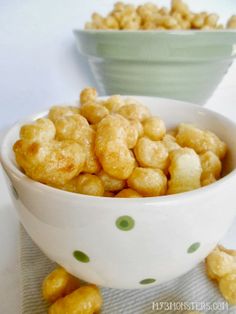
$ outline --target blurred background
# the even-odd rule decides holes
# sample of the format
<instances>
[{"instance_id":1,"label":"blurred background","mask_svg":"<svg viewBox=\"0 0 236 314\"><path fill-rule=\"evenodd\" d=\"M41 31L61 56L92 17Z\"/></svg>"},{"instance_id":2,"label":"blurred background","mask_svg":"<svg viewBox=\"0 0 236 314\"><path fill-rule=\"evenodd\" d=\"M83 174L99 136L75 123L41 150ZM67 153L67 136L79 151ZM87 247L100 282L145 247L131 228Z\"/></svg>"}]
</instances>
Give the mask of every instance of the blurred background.
<instances>
[{"instance_id":1,"label":"blurred background","mask_svg":"<svg viewBox=\"0 0 236 314\"><path fill-rule=\"evenodd\" d=\"M19 0L0 0L0 75L1 79L0 90L1 99L0 110L0 130L18 119L27 115L44 109L53 104L65 101L72 101L77 98L80 90L85 86L95 84L85 58L79 55L75 46L72 29L83 28L85 22L89 20L93 11L105 14L112 9L114 1L106 0ZM236 12L236 0L186 0L192 10L215 12L221 16L221 21L225 22L229 16ZM222 83L226 87L236 84L236 65L234 65ZM169 6L169 0L152 0L157 4ZM124 2L135 4L142 4L148 1L128 0Z\"/></svg>"}]
</instances>

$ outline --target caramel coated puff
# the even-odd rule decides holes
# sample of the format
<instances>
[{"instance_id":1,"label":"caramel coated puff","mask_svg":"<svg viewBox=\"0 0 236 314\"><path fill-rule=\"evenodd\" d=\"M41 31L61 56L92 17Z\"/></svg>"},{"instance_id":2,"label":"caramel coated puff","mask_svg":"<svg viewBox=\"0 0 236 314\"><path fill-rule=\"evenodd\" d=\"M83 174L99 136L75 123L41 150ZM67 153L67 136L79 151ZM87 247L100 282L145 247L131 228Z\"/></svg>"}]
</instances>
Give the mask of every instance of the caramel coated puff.
<instances>
[{"instance_id":1,"label":"caramel coated puff","mask_svg":"<svg viewBox=\"0 0 236 314\"><path fill-rule=\"evenodd\" d=\"M55 125L57 133L57 139L61 140L73 140L82 145L85 151L86 155L86 159L83 171L90 173L97 173L101 167L97 158L95 154L95 131L90 126L85 118L82 115L76 114L74 115L68 116L59 119L55 121Z\"/></svg>"},{"instance_id":2,"label":"caramel coated puff","mask_svg":"<svg viewBox=\"0 0 236 314\"><path fill-rule=\"evenodd\" d=\"M83 105L87 103L88 102L95 102L97 98L97 92L95 88L88 87L88 88L83 89L81 93L80 94L80 101L81 105Z\"/></svg>"},{"instance_id":3,"label":"caramel coated puff","mask_svg":"<svg viewBox=\"0 0 236 314\"><path fill-rule=\"evenodd\" d=\"M124 105L116 112L118 113L124 117L129 120L137 120L141 121L141 122L150 117L150 113L148 108L147 107L132 99L126 99L125 101L125 105Z\"/></svg>"},{"instance_id":4,"label":"caramel coated puff","mask_svg":"<svg viewBox=\"0 0 236 314\"><path fill-rule=\"evenodd\" d=\"M53 106L49 111L48 118L54 122L54 124L56 120L61 118L64 117L76 114L79 114L80 109L76 107L70 106Z\"/></svg>"},{"instance_id":5,"label":"caramel coated puff","mask_svg":"<svg viewBox=\"0 0 236 314\"><path fill-rule=\"evenodd\" d=\"M218 280L219 278L224 276L234 271L236 271L236 260L235 251L226 250L221 246L217 246L208 256L206 259L206 266L208 275L211 279L215 279Z\"/></svg>"},{"instance_id":6,"label":"caramel coated puff","mask_svg":"<svg viewBox=\"0 0 236 314\"><path fill-rule=\"evenodd\" d=\"M38 119L32 124L25 125L21 127L20 134L20 138L28 143L38 142L39 143L45 143L50 141L54 139L56 134L56 130L54 125L52 121L46 118L42 118Z\"/></svg>"},{"instance_id":7,"label":"caramel coated puff","mask_svg":"<svg viewBox=\"0 0 236 314\"><path fill-rule=\"evenodd\" d=\"M236 28L236 15L234 15L228 20L227 24L227 28L234 29Z\"/></svg>"},{"instance_id":8,"label":"caramel coated puff","mask_svg":"<svg viewBox=\"0 0 236 314\"><path fill-rule=\"evenodd\" d=\"M230 273L223 277L219 279L219 288L222 294L227 301L232 305L236 305L236 269L234 272Z\"/></svg>"},{"instance_id":9,"label":"caramel coated puff","mask_svg":"<svg viewBox=\"0 0 236 314\"><path fill-rule=\"evenodd\" d=\"M209 151L207 151L207 152L201 155L200 156L201 163L202 169L201 181L201 185L204 186L208 185L214 182L220 178L221 171L222 169L222 165L220 160L213 152Z\"/></svg>"},{"instance_id":10,"label":"caramel coated puff","mask_svg":"<svg viewBox=\"0 0 236 314\"><path fill-rule=\"evenodd\" d=\"M113 95L106 100L102 102L103 106L107 108L110 113L114 112L114 113L118 111L125 103L123 98L119 95Z\"/></svg>"},{"instance_id":11,"label":"caramel coated puff","mask_svg":"<svg viewBox=\"0 0 236 314\"><path fill-rule=\"evenodd\" d=\"M138 137L142 137L144 134L143 126L141 122L137 119L133 119L135 120L129 120L131 125L132 126L136 128L134 129L136 129L138 133Z\"/></svg>"},{"instance_id":12,"label":"caramel coated puff","mask_svg":"<svg viewBox=\"0 0 236 314\"><path fill-rule=\"evenodd\" d=\"M128 188L126 189L121 190L118 194L117 193L115 197L118 198L138 198L143 196L139 194L139 193L132 189Z\"/></svg>"},{"instance_id":13,"label":"caramel coated puff","mask_svg":"<svg viewBox=\"0 0 236 314\"><path fill-rule=\"evenodd\" d=\"M103 118L109 114L109 110L101 104L93 102L88 102L83 105L82 105L80 109L81 115L82 115L92 124L96 124L102 120Z\"/></svg>"},{"instance_id":14,"label":"caramel coated puff","mask_svg":"<svg viewBox=\"0 0 236 314\"><path fill-rule=\"evenodd\" d=\"M43 296L45 300L51 303L52 303L79 288L80 284L80 283L79 279L73 276L66 272L64 268L60 267L58 267L53 271L44 279L42 289Z\"/></svg>"},{"instance_id":15,"label":"caramel coated puff","mask_svg":"<svg viewBox=\"0 0 236 314\"><path fill-rule=\"evenodd\" d=\"M118 114L115 114L106 116L98 125L97 129L95 145L95 151L98 157L100 156L109 141L117 141L121 142L129 148L133 148L136 144L139 135L137 126Z\"/></svg>"},{"instance_id":16,"label":"caramel coated puff","mask_svg":"<svg viewBox=\"0 0 236 314\"><path fill-rule=\"evenodd\" d=\"M76 180L76 192L81 194L97 196L103 196L104 192L104 188L103 183L101 179L95 175L87 174L82 174L78 176Z\"/></svg>"},{"instance_id":17,"label":"caramel coated puff","mask_svg":"<svg viewBox=\"0 0 236 314\"><path fill-rule=\"evenodd\" d=\"M172 11L173 12L178 12L182 15L180 16L184 16L184 17L189 15L190 13L190 11L188 5L181 0L172 0L172 5L171 3Z\"/></svg>"},{"instance_id":18,"label":"caramel coated puff","mask_svg":"<svg viewBox=\"0 0 236 314\"><path fill-rule=\"evenodd\" d=\"M83 171L90 173L97 173L101 168L98 160L96 156L94 151L95 141L95 132L90 126L87 121L82 115L78 114L73 114L75 115L66 116L56 120L55 125L57 133L57 139L62 140L60 141L67 140L73 140L82 145L85 151L86 155L86 159Z\"/></svg>"},{"instance_id":19,"label":"caramel coated puff","mask_svg":"<svg viewBox=\"0 0 236 314\"><path fill-rule=\"evenodd\" d=\"M77 142L82 145L86 145L90 143L92 141L94 134L93 136L94 131L90 128L89 124L85 118L81 115L79 114L75 114L73 115L66 116L58 119L54 122L56 130L56 135L57 139L61 141L66 140L73 140Z\"/></svg>"},{"instance_id":20,"label":"caramel coated puff","mask_svg":"<svg viewBox=\"0 0 236 314\"><path fill-rule=\"evenodd\" d=\"M122 128L124 131L124 138L123 136L124 141L128 147L130 149L134 148L137 142L139 135L140 129L138 124L137 121L133 120L128 120L122 116L118 114L114 114L107 116L107 121L111 121L109 123L109 128L115 128L120 129L120 133ZM119 136L114 136L114 139L121 139L121 135L118 135ZM115 133L113 132L111 131L111 134ZM117 135L118 133L119 132L116 132Z\"/></svg>"},{"instance_id":21,"label":"caramel coated puff","mask_svg":"<svg viewBox=\"0 0 236 314\"><path fill-rule=\"evenodd\" d=\"M58 300L49 308L49 314L94 314L99 312L101 308L102 304L102 297L98 288L94 285L87 285L81 287L65 297Z\"/></svg>"},{"instance_id":22,"label":"caramel coated puff","mask_svg":"<svg viewBox=\"0 0 236 314\"><path fill-rule=\"evenodd\" d=\"M23 140L19 140L14 144L13 149L15 153L17 163L22 167L26 174L28 176L34 180L49 185L57 187L63 185L81 172L85 162L86 155L82 146L72 141L65 141L61 142L57 141L51 141L51 142L42 144L37 142L29 143Z\"/></svg>"},{"instance_id":23,"label":"caramel coated puff","mask_svg":"<svg viewBox=\"0 0 236 314\"><path fill-rule=\"evenodd\" d=\"M206 259L206 268L209 278L217 281L219 285L219 288L224 298L231 304L236 305L236 250L228 250L221 246L217 246L213 251Z\"/></svg>"},{"instance_id":24,"label":"caramel coated puff","mask_svg":"<svg viewBox=\"0 0 236 314\"><path fill-rule=\"evenodd\" d=\"M126 130L125 130L123 121L120 121L122 117L115 115L109 115L100 121L101 122L97 125L97 129L95 143L95 152L99 159L101 157L105 149L109 142L114 142L118 141L125 145L126 144L127 136Z\"/></svg>"},{"instance_id":25,"label":"caramel coated puff","mask_svg":"<svg viewBox=\"0 0 236 314\"><path fill-rule=\"evenodd\" d=\"M190 191L201 187L200 181L202 170L200 159L194 150L189 148L180 148L182 149L175 150L170 153L170 168L169 166L170 179L168 183L168 189L167 194L173 194Z\"/></svg>"},{"instance_id":26,"label":"caramel coated puff","mask_svg":"<svg viewBox=\"0 0 236 314\"><path fill-rule=\"evenodd\" d=\"M163 137L162 142L166 148L169 153L177 149L181 148L181 146L179 144L178 145L174 136L170 134L167 134Z\"/></svg>"},{"instance_id":27,"label":"caramel coated puff","mask_svg":"<svg viewBox=\"0 0 236 314\"><path fill-rule=\"evenodd\" d=\"M157 196L164 195L166 191L167 185L167 179L163 172L161 170L157 169L145 168L138 167L136 168L135 168L131 175L128 179L127 183L130 188L133 189L143 196Z\"/></svg>"},{"instance_id":28,"label":"caramel coated puff","mask_svg":"<svg viewBox=\"0 0 236 314\"><path fill-rule=\"evenodd\" d=\"M143 167L158 168L163 170L167 168L168 164L168 157L169 155L167 150L163 143L159 141L153 141L146 137L141 137L138 141L134 149L134 151L136 158L141 166Z\"/></svg>"},{"instance_id":29,"label":"caramel coated puff","mask_svg":"<svg viewBox=\"0 0 236 314\"><path fill-rule=\"evenodd\" d=\"M108 174L103 170L102 170L98 173L98 177L102 180L105 191L113 191L111 192L122 190L125 186L126 183L125 180L121 180L113 177Z\"/></svg>"},{"instance_id":30,"label":"caramel coated puff","mask_svg":"<svg viewBox=\"0 0 236 314\"><path fill-rule=\"evenodd\" d=\"M225 143L218 138L215 134L209 131L202 130L190 124L187 124L181 123L178 128L178 132L176 137L177 143L183 147L189 147L195 150L198 154L202 154L208 151L211 151L217 155L221 160L225 157L227 148Z\"/></svg>"},{"instance_id":31,"label":"caramel coated puff","mask_svg":"<svg viewBox=\"0 0 236 314\"><path fill-rule=\"evenodd\" d=\"M143 121L143 125L144 135L148 137L152 140L154 141L158 141L162 139L164 136L166 132L165 122L158 117L151 117Z\"/></svg>"},{"instance_id":32,"label":"caramel coated puff","mask_svg":"<svg viewBox=\"0 0 236 314\"><path fill-rule=\"evenodd\" d=\"M100 171L101 167L101 166L97 157L95 153L95 137L93 141L93 142L88 145L84 147L86 154L86 160L83 168L83 172L86 172L92 174L96 174Z\"/></svg>"},{"instance_id":33,"label":"caramel coated puff","mask_svg":"<svg viewBox=\"0 0 236 314\"><path fill-rule=\"evenodd\" d=\"M104 148L103 153L100 155L99 160L101 163L105 172L109 174L109 175L118 179L123 180L128 179L131 174L135 166L135 160L128 148L122 141L112 141L107 143L107 144Z\"/></svg>"}]
</instances>

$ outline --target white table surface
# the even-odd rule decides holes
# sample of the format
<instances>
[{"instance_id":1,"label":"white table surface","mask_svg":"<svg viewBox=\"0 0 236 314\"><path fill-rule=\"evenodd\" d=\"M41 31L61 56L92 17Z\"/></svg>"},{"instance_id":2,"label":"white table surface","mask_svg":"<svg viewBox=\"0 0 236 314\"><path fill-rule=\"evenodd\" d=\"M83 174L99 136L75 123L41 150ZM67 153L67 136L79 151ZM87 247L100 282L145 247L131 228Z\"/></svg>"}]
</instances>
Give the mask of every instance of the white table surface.
<instances>
[{"instance_id":1,"label":"white table surface","mask_svg":"<svg viewBox=\"0 0 236 314\"><path fill-rule=\"evenodd\" d=\"M88 85L95 85L85 59L76 52L71 29L82 26L89 17L92 11L106 12L110 7L113 1L105 0L88 0L84 1L80 0L0 0L0 93L1 97L0 110L0 136L8 126L23 116L42 110L55 103L74 100L82 88ZM2 176L2 171L0 168L0 246L1 250L0 259L0 314L20 314L20 279L18 253L18 231L19 225ZM236 121L236 62L207 104L207 107L217 111ZM197 1L189 0L196 9L207 9L220 12L224 21L231 13L236 11L236 0L201 0ZM236 221L222 243L236 249ZM133 3L143 3L144 1L129 0ZM159 3L166 3L166 0L160 0Z\"/></svg>"}]
</instances>

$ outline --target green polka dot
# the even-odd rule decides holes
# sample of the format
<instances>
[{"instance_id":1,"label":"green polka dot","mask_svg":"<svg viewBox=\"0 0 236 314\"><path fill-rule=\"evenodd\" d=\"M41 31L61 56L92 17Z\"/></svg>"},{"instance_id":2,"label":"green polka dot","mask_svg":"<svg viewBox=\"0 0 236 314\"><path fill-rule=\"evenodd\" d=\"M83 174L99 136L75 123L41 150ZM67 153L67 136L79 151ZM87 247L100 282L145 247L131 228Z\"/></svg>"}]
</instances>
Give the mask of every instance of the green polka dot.
<instances>
[{"instance_id":1,"label":"green polka dot","mask_svg":"<svg viewBox=\"0 0 236 314\"><path fill-rule=\"evenodd\" d=\"M12 192L16 200L17 198L18 200L19 196L18 193L13 185L12 186Z\"/></svg>"},{"instance_id":2,"label":"green polka dot","mask_svg":"<svg viewBox=\"0 0 236 314\"><path fill-rule=\"evenodd\" d=\"M141 286L142 285L151 284L155 282L157 280L152 278L151 278L147 278L140 281Z\"/></svg>"},{"instance_id":3,"label":"green polka dot","mask_svg":"<svg viewBox=\"0 0 236 314\"><path fill-rule=\"evenodd\" d=\"M188 248L187 253L191 254L192 253L193 253L199 249L200 245L200 244L201 243L197 242L195 243L194 243Z\"/></svg>"},{"instance_id":4,"label":"green polka dot","mask_svg":"<svg viewBox=\"0 0 236 314\"><path fill-rule=\"evenodd\" d=\"M90 259L84 252L80 251L74 251L73 254L74 257L79 261L83 263L87 263L91 260Z\"/></svg>"},{"instance_id":5,"label":"green polka dot","mask_svg":"<svg viewBox=\"0 0 236 314\"><path fill-rule=\"evenodd\" d=\"M133 218L129 216L123 216L119 217L116 221L116 224L117 228L123 231L128 231L134 228L135 222Z\"/></svg>"}]
</instances>

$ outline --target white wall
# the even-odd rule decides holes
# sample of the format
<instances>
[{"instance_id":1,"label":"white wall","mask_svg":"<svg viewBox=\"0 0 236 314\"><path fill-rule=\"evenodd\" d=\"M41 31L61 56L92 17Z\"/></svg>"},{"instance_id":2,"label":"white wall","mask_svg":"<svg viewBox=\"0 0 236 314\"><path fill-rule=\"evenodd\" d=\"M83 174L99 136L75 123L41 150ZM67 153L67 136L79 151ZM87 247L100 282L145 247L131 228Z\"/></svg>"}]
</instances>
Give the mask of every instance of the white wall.
<instances>
[{"instance_id":1,"label":"white wall","mask_svg":"<svg viewBox=\"0 0 236 314\"><path fill-rule=\"evenodd\" d=\"M85 59L76 52L72 32L72 28L82 28L94 10L104 13L111 9L113 1L103 0L0 0L0 124L0 128L5 126L26 115L43 109L54 103L61 102L65 100L74 100L77 96L80 89L84 86L94 84L93 80ZM206 10L219 12L224 20L236 10L236 0L193 0L189 2L194 10ZM152 1L166 6L170 1L164 0ZM146 2L137 0L127 0L127 2L136 4Z\"/></svg>"}]
</instances>

